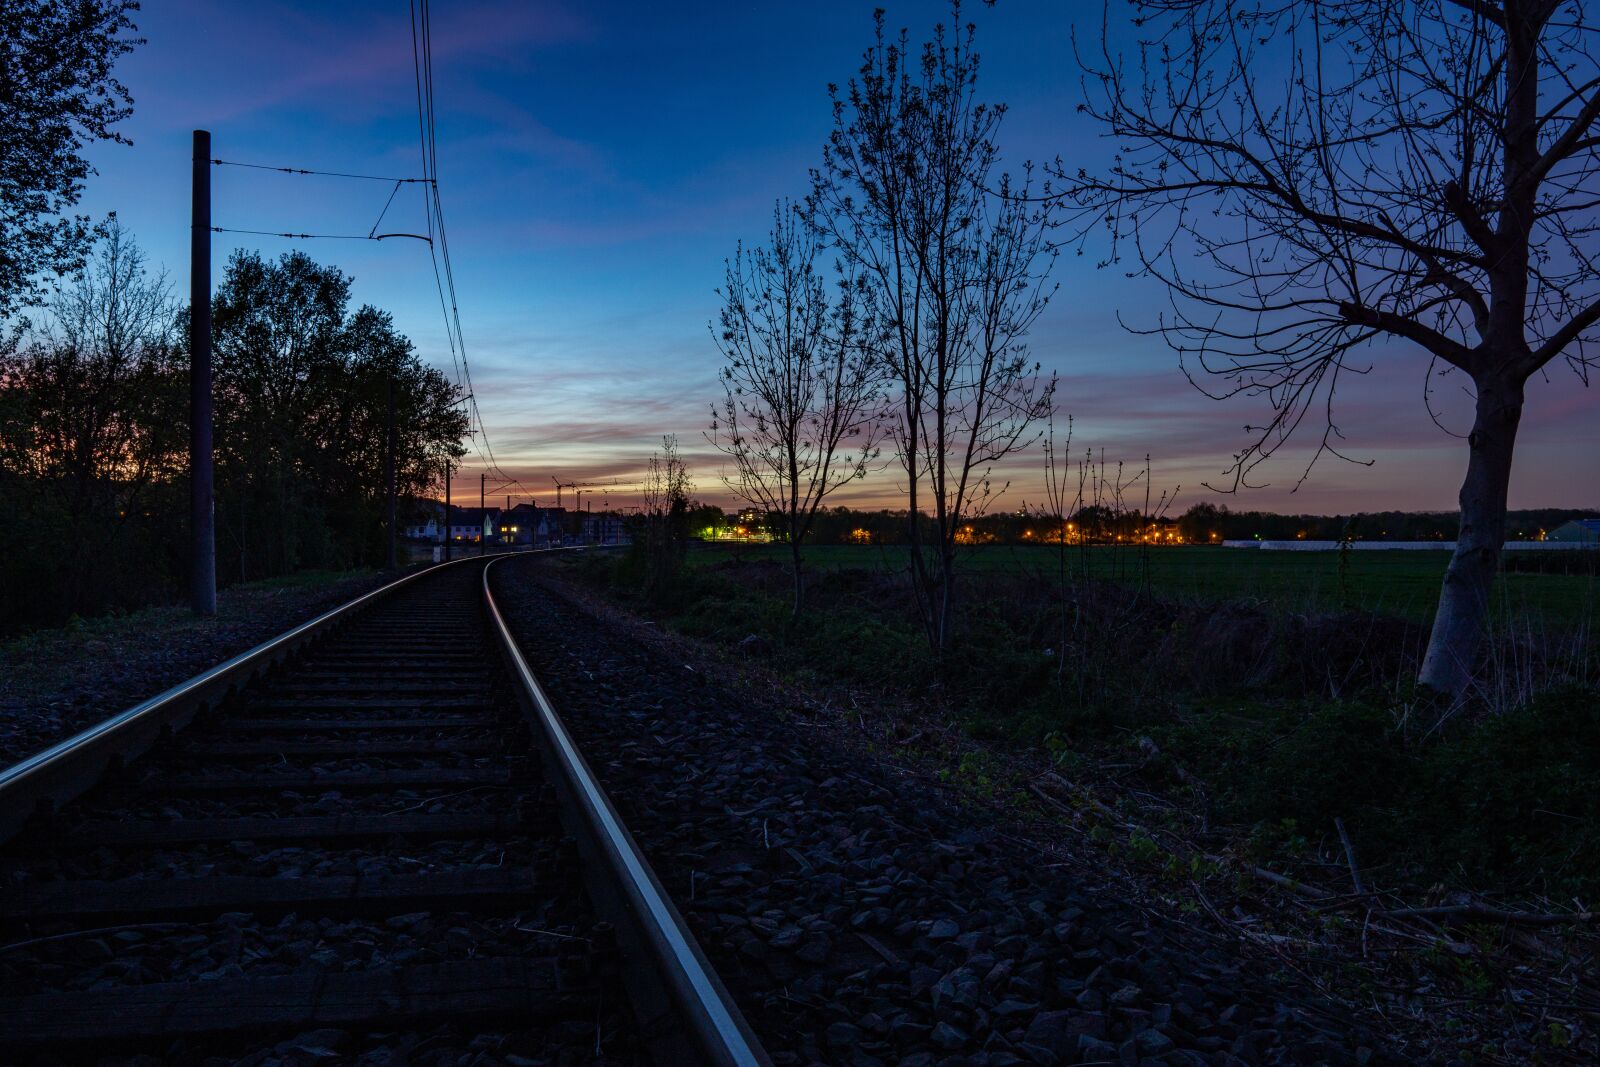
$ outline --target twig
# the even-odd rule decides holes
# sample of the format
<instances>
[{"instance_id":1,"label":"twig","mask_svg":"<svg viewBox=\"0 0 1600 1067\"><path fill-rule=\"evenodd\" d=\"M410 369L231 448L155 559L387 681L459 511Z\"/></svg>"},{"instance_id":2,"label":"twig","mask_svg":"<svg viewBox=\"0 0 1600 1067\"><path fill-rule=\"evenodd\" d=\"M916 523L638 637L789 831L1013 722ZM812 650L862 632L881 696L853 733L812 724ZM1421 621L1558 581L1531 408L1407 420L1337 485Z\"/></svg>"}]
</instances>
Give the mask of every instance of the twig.
<instances>
[{"instance_id":1,"label":"twig","mask_svg":"<svg viewBox=\"0 0 1600 1067\"><path fill-rule=\"evenodd\" d=\"M31 939L0 946L0 954L41 944L101 934L141 929L168 929L187 924L172 922L156 922L158 923L127 924L73 931Z\"/></svg>"},{"instance_id":2,"label":"twig","mask_svg":"<svg viewBox=\"0 0 1600 1067\"><path fill-rule=\"evenodd\" d=\"M542 929L513 924L513 929L525 933L546 936L559 939L579 942L586 944L590 944L590 939L578 936Z\"/></svg>"},{"instance_id":3,"label":"twig","mask_svg":"<svg viewBox=\"0 0 1600 1067\"><path fill-rule=\"evenodd\" d=\"M1346 859L1354 887L1357 893L1362 896L1370 895L1360 873L1355 851L1352 843L1341 818L1335 816L1334 824L1344 849Z\"/></svg>"},{"instance_id":4,"label":"twig","mask_svg":"<svg viewBox=\"0 0 1600 1067\"><path fill-rule=\"evenodd\" d=\"M500 786L483 785L485 786L475 786L468 789L435 797L429 797L413 805L383 813L387 816L402 814L411 812L439 801L455 798L486 789L505 788Z\"/></svg>"},{"instance_id":5,"label":"twig","mask_svg":"<svg viewBox=\"0 0 1600 1067\"><path fill-rule=\"evenodd\" d=\"M1543 913L1518 912L1475 904L1404 908L1374 911L1375 915L1390 918L1415 917L1422 918L1471 919L1515 925L1532 925L1536 926L1591 923L1595 921L1600 914L1595 912Z\"/></svg>"}]
</instances>

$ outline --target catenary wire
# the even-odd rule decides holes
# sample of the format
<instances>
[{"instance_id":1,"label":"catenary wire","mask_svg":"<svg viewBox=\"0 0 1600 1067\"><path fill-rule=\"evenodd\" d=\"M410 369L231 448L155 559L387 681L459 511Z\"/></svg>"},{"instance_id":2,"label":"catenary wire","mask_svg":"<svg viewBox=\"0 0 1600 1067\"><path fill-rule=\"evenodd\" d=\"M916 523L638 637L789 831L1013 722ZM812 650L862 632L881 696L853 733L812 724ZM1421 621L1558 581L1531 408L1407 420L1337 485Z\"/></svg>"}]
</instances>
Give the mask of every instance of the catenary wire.
<instances>
[{"instance_id":1,"label":"catenary wire","mask_svg":"<svg viewBox=\"0 0 1600 1067\"><path fill-rule=\"evenodd\" d=\"M400 177L211 158L210 164L294 175L391 182L395 185L376 222L366 235L276 231L214 226L211 231L298 240L381 240L389 236L417 237L429 243L430 259L456 379L468 409L468 436L485 469L505 481L496 491L514 487L531 497L534 491L499 467L476 396L459 315L459 301L444 221L437 176L437 139L429 0L410 0L420 148L423 173L422 177ZM378 235L377 231L403 184L422 185L427 234Z\"/></svg>"},{"instance_id":2,"label":"catenary wire","mask_svg":"<svg viewBox=\"0 0 1600 1067\"><path fill-rule=\"evenodd\" d=\"M394 177L345 172L337 172L314 169L233 161L213 158L211 164L217 166L229 166L309 176L321 176L413 184L428 183L431 179L425 177Z\"/></svg>"},{"instance_id":3,"label":"catenary wire","mask_svg":"<svg viewBox=\"0 0 1600 1067\"><path fill-rule=\"evenodd\" d=\"M278 237L292 239L377 240L381 239L371 235L349 234L301 233L270 231L228 227L212 226L210 231L218 233L231 233Z\"/></svg>"}]
</instances>

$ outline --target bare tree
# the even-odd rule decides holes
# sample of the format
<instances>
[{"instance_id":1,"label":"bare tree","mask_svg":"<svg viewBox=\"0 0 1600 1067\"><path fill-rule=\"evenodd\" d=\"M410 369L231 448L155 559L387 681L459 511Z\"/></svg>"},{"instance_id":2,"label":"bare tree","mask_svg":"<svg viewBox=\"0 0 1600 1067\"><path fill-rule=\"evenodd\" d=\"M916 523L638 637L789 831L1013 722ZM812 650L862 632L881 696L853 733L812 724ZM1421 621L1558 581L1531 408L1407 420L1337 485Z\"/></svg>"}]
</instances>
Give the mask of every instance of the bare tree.
<instances>
[{"instance_id":1,"label":"bare tree","mask_svg":"<svg viewBox=\"0 0 1600 1067\"><path fill-rule=\"evenodd\" d=\"M1471 683L1501 552L1513 451L1528 379L1562 358L1587 384L1600 305L1593 241L1600 170L1600 72L1594 11L1573 0L1153 0L1135 5L1141 39L1132 63L1114 54L1102 33L1101 56L1085 65L1093 98L1085 107L1118 143L1117 161L1103 174L1077 173L1077 191L1096 222L1108 224L1116 247L1131 246L1143 270L1168 284L1174 308L1155 327L1193 368L1220 376L1211 396L1264 395L1272 412L1229 468L1235 489L1310 416L1323 427L1315 455L1336 451L1341 438L1332 406L1342 374L1370 370L1353 353L1368 344L1397 353L1419 347L1435 369L1470 377L1476 406L1460 500L1460 529L1419 680L1458 697Z\"/></svg>"},{"instance_id":2,"label":"bare tree","mask_svg":"<svg viewBox=\"0 0 1600 1067\"><path fill-rule=\"evenodd\" d=\"M694 487L686 465L680 455L676 435L664 435L662 450L650 456L641 488L642 504L634 545L636 553L642 554L644 590L649 597L660 597L669 592L682 564L687 542L689 497Z\"/></svg>"},{"instance_id":3,"label":"bare tree","mask_svg":"<svg viewBox=\"0 0 1600 1067\"><path fill-rule=\"evenodd\" d=\"M874 416L881 397L881 380L870 346L870 313L863 314L863 284L845 273L830 298L828 278L818 264L822 253L818 235L800 218L791 203L777 203L767 245L747 251L741 247L726 268L722 310L712 334L723 357L723 402L713 408L709 442L733 461L733 475L723 475L724 484L741 499L779 519L790 547L793 582L792 618L798 618L803 600L802 545L826 496L866 475L879 453L880 424Z\"/></svg>"},{"instance_id":4,"label":"bare tree","mask_svg":"<svg viewBox=\"0 0 1600 1067\"><path fill-rule=\"evenodd\" d=\"M992 480L996 465L1038 438L1033 425L1049 413L1053 388L1028 359L1024 338L1053 292L1046 281L1057 250L1049 237L1053 201L1033 198L1029 177L1016 184L997 170L996 134L1005 109L976 99L978 63L972 26L961 27L959 3L952 5L952 28L936 27L932 41L913 49L905 32L887 41L880 11L875 43L844 93L833 90L835 123L807 203L808 216L843 253L848 268L864 278L885 330L880 353L896 392L891 433L907 479L911 577L930 644L937 653L948 647L953 619L958 533L1005 489ZM925 545L918 519L925 507L933 511L934 543Z\"/></svg>"}]
</instances>

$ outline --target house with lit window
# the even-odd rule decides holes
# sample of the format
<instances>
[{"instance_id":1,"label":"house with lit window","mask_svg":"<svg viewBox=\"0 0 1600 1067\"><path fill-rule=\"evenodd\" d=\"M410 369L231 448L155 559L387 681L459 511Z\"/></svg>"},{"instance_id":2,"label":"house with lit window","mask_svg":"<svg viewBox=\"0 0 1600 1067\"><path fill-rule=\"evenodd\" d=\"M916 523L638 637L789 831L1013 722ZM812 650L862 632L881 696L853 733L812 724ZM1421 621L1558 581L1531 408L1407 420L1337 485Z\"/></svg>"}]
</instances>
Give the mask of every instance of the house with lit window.
<instances>
[{"instance_id":1,"label":"house with lit window","mask_svg":"<svg viewBox=\"0 0 1600 1067\"><path fill-rule=\"evenodd\" d=\"M499 508L467 508L452 505L449 509L448 537L452 542L473 543L493 543L497 537ZM445 506L438 502L428 502L411 525L406 526L403 531L405 538L438 544L442 539L441 533L445 528Z\"/></svg>"},{"instance_id":2,"label":"house with lit window","mask_svg":"<svg viewBox=\"0 0 1600 1067\"><path fill-rule=\"evenodd\" d=\"M506 545L521 546L533 546L538 539L543 522L540 509L531 503L521 503L500 513L497 521L499 542Z\"/></svg>"}]
</instances>

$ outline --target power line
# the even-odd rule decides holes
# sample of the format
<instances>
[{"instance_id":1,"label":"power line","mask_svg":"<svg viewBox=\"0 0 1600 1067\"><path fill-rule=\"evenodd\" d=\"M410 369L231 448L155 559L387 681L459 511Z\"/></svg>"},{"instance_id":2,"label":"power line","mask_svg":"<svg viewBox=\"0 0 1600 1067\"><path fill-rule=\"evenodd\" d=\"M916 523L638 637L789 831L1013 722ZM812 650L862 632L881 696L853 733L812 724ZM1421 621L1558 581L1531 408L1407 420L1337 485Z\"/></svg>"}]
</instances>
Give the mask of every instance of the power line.
<instances>
[{"instance_id":1,"label":"power line","mask_svg":"<svg viewBox=\"0 0 1600 1067\"><path fill-rule=\"evenodd\" d=\"M396 236L424 240L429 245L430 261L457 384L467 408L469 441L486 469L506 481L501 489L515 486L531 497L534 491L499 467L476 397L459 312L459 300L448 244L437 177L437 138L429 0L410 0L411 22L422 172L422 177L396 177L210 158L213 166L229 166L294 175L391 182L395 185L368 234L301 233L212 226L213 232L275 237L293 240L382 240ZM376 233L403 184L422 186L426 233Z\"/></svg>"},{"instance_id":2,"label":"power line","mask_svg":"<svg viewBox=\"0 0 1600 1067\"><path fill-rule=\"evenodd\" d=\"M423 235L399 232L379 234L372 232L366 235L353 234L302 233L259 230L213 226L210 230L217 233L234 233L297 239L371 240L380 242L386 239L397 238L416 239L431 243L431 238Z\"/></svg>"},{"instance_id":3,"label":"power line","mask_svg":"<svg viewBox=\"0 0 1600 1067\"><path fill-rule=\"evenodd\" d=\"M404 183L397 180L395 185L378 218L374 223L369 233L369 237L375 235L377 228L381 223L386 215L389 208L392 204L395 197Z\"/></svg>"},{"instance_id":4,"label":"power line","mask_svg":"<svg viewBox=\"0 0 1600 1067\"><path fill-rule=\"evenodd\" d=\"M402 184L431 182L431 178L405 177L401 178L345 172L337 172L314 169L213 159L209 160L213 166L229 166L278 172L299 175L336 177L350 179L395 182Z\"/></svg>"},{"instance_id":5,"label":"power line","mask_svg":"<svg viewBox=\"0 0 1600 1067\"><path fill-rule=\"evenodd\" d=\"M428 0L410 0L414 69L419 123L419 144L423 172L427 179L423 190L429 235L437 234L437 244L430 243L430 254L447 335L458 377L458 384L467 394L469 426L473 448L487 468L503 478L510 478L498 465L475 394L459 313L459 303L444 221L437 177L436 115L431 44L431 12Z\"/></svg>"},{"instance_id":6,"label":"power line","mask_svg":"<svg viewBox=\"0 0 1600 1067\"><path fill-rule=\"evenodd\" d=\"M376 240L382 239L371 235L348 234L304 233L281 232L213 226L210 231L218 233L232 233L298 239Z\"/></svg>"}]
</instances>

